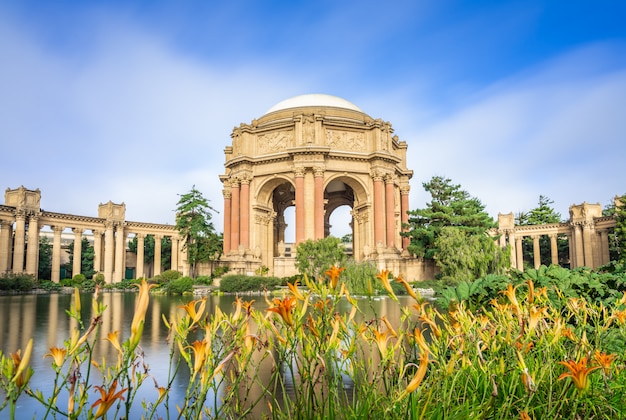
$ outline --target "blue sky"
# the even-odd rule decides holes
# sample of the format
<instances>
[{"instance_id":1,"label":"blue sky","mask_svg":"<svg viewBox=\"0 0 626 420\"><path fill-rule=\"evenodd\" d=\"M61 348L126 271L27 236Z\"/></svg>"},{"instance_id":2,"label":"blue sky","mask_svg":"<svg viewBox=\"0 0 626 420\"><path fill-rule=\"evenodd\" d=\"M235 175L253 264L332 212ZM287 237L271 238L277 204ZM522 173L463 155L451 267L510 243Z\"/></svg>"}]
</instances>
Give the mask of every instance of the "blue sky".
<instances>
[{"instance_id":1,"label":"blue sky","mask_svg":"<svg viewBox=\"0 0 626 420\"><path fill-rule=\"evenodd\" d=\"M408 143L408 166L415 171L411 183L410 208L422 208L430 198L421 185L435 175L447 176L483 202L490 214L526 211L536 206L540 194L554 200L554 207L567 219L569 205L584 202L607 204L614 195L626 193L626 38L626 2L622 1L351 1L185 1L53 1L4 1L0 3L0 157L0 188L28 187L42 190L42 209L96 217L99 202L125 202L127 220L173 223L177 197L195 185L218 211L222 206L220 175L232 128L262 115L273 105L289 97L309 93L323 93L346 98L372 117L391 122L398 137ZM215 228L222 229L222 214L215 216Z\"/></svg>"}]
</instances>

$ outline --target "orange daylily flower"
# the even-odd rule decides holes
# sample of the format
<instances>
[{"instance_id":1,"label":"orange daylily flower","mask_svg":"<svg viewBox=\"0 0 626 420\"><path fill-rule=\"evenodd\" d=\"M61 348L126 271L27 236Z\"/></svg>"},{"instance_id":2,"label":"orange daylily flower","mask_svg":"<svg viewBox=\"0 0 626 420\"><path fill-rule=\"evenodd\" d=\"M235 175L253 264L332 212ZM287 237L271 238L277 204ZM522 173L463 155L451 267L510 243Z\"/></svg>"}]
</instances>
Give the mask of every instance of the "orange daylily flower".
<instances>
[{"instance_id":1,"label":"orange daylily flower","mask_svg":"<svg viewBox=\"0 0 626 420\"><path fill-rule=\"evenodd\" d=\"M611 365L613 361L617 358L616 354L607 354L603 352L596 350L594 353L593 359L598 365L602 367L604 373L608 375L610 372Z\"/></svg>"},{"instance_id":2,"label":"orange daylily flower","mask_svg":"<svg viewBox=\"0 0 626 420\"><path fill-rule=\"evenodd\" d=\"M117 379L111 385L108 391L102 386L94 386L100 392L101 396L97 401L95 401L91 408L99 407L95 414L93 418L99 418L105 415L110 408L117 399L124 400L123 394L128 389L125 388L116 393L117 385Z\"/></svg>"},{"instance_id":3,"label":"orange daylily flower","mask_svg":"<svg viewBox=\"0 0 626 420\"><path fill-rule=\"evenodd\" d=\"M398 336L398 335L389 321L385 315L380 319L385 323L385 324L389 332L390 332L392 336L397 338Z\"/></svg>"},{"instance_id":4,"label":"orange daylily flower","mask_svg":"<svg viewBox=\"0 0 626 420\"><path fill-rule=\"evenodd\" d=\"M417 389L422 382L425 376L427 369L429 360L428 359L429 357L427 352L423 352L420 357L420 363L417 371L413 379L409 383L406 388L403 392L398 399L399 400L403 398Z\"/></svg>"},{"instance_id":5,"label":"orange daylily flower","mask_svg":"<svg viewBox=\"0 0 626 420\"><path fill-rule=\"evenodd\" d=\"M345 269L344 267L339 268L333 265L331 268L325 271L325 274L330 278L331 288L335 289L338 283L339 277L342 271L346 270Z\"/></svg>"},{"instance_id":6,"label":"orange daylily flower","mask_svg":"<svg viewBox=\"0 0 626 420\"><path fill-rule=\"evenodd\" d=\"M206 303L206 299L200 300L193 300L187 303L186 305L178 306L178 308L183 308L192 320L192 325L200 321L205 309ZM198 303L200 304L198 308Z\"/></svg>"},{"instance_id":7,"label":"orange daylily flower","mask_svg":"<svg viewBox=\"0 0 626 420\"><path fill-rule=\"evenodd\" d=\"M11 353L10 355L13 361L13 365L15 372L11 378L11 382L15 383L19 388L27 384L33 372L32 369L28 368L28 364L32 353L33 341L34 340L30 339L25 349L23 357L21 354L21 349L18 349L15 353Z\"/></svg>"},{"instance_id":8,"label":"orange daylily flower","mask_svg":"<svg viewBox=\"0 0 626 420\"><path fill-rule=\"evenodd\" d=\"M506 295L510 302L516 314L519 314L519 304L516 297L516 288L518 287L514 287L511 283L509 283L506 290L502 291L500 291L500 293Z\"/></svg>"},{"instance_id":9,"label":"orange daylily flower","mask_svg":"<svg viewBox=\"0 0 626 420\"><path fill-rule=\"evenodd\" d=\"M375 276L382 282L383 286L392 298L393 299L397 301L397 298L391 286L389 279L389 274L392 273L388 270L385 269Z\"/></svg>"},{"instance_id":10,"label":"orange daylily flower","mask_svg":"<svg viewBox=\"0 0 626 420\"><path fill-rule=\"evenodd\" d=\"M133 319L131 325L131 331L130 342L135 348L139 341L140 336L143 329L143 324L145 320L145 317L149 303L149 290L157 286L156 284L148 284L143 278L141 284L137 285L139 289L139 293L136 302Z\"/></svg>"},{"instance_id":11,"label":"orange daylily flower","mask_svg":"<svg viewBox=\"0 0 626 420\"><path fill-rule=\"evenodd\" d=\"M49 348L50 352L45 354L44 354L43 358L50 357L53 359L53 363L58 367L60 367L63 365L67 351L65 348L51 347Z\"/></svg>"},{"instance_id":12,"label":"orange daylily flower","mask_svg":"<svg viewBox=\"0 0 626 420\"><path fill-rule=\"evenodd\" d=\"M615 310L612 315L611 318L613 318L617 320L619 324L623 324L626 323L626 310Z\"/></svg>"},{"instance_id":13,"label":"orange daylily flower","mask_svg":"<svg viewBox=\"0 0 626 420\"><path fill-rule=\"evenodd\" d=\"M293 316L292 312L296 305L296 301L294 297L288 296L283 299L274 298L272 302L273 306L267 309L267 311L275 312L281 316L283 320L288 326L294 326Z\"/></svg>"},{"instance_id":14,"label":"orange daylily flower","mask_svg":"<svg viewBox=\"0 0 626 420\"><path fill-rule=\"evenodd\" d=\"M207 356L210 349L207 342L205 341L196 340L192 345L187 347L192 349L194 353L194 367L193 371L194 375L198 373L202 368Z\"/></svg>"},{"instance_id":15,"label":"orange daylily flower","mask_svg":"<svg viewBox=\"0 0 626 420\"><path fill-rule=\"evenodd\" d=\"M587 357L585 356L578 362L573 360L565 361L560 361L559 363L565 366L569 371L564 373L559 376L559 380L563 379L567 377L571 377L574 384L578 390L583 390L587 388L588 384L588 375L593 371L602 367L600 366L595 366L587 367Z\"/></svg>"},{"instance_id":16,"label":"orange daylily flower","mask_svg":"<svg viewBox=\"0 0 626 420\"><path fill-rule=\"evenodd\" d=\"M387 332L381 332L376 329L372 329L372 331L374 335L374 340L376 343L382 356L384 357L387 351L387 345L389 338Z\"/></svg>"},{"instance_id":17,"label":"orange daylily flower","mask_svg":"<svg viewBox=\"0 0 626 420\"><path fill-rule=\"evenodd\" d=\"M123 353L123 351L119 342L119 331L117 330L108 333L106 338L104 339L110 342L113 346L119 353Z\"/></svg>"},{"instance_id":18,"label":"orange daylily flower","mask_svg":"<svg viewBox=\"0 0 626 420\"><path fill-rule=\"evenodd\" d=\"M409 295L417 302L419 302L418 298L413 288L409 283L405 281L401 275L398 275L395 280L403 285Z\"/></svg>"},{"instance_id":19,"label":"orange daylily flower","mask_svg":"<svg viewBox=\"0 0 626 420\"><path fill-rule=\"evenodd\" d=\"M531 330L535 329L538 324L543 318L547 313L547 308L543 308L537 309L534 305L530 307L529 312L529 319L528 326L529 330Z\"/></svg>"},{"instance_id":20,"label":"orange daylily flower","mask_svg":"<svg viewBox=\"0 0 626 420\"><path fill-rule=\"evenodd\" d=\"M527 300L528 304L533 304L535 295L534 292L534 284L532 280L530 279L529 278L526 282L526 283L528 287L528 293Z\"/></svg>"},{"instance_id":21,"label":"orange daylily flower","mask_svg":"<svg viewBox=\"0 0 626 420\"><path fill-rule=\"evenodd\" d=\"M296 281L292 284L293 283L287 283L287 285L290 291L295 298L299 300L304 301L305 299L304 295L302 295L302 294L298 288L298 281Z\"/></svg>"}]
</instances>

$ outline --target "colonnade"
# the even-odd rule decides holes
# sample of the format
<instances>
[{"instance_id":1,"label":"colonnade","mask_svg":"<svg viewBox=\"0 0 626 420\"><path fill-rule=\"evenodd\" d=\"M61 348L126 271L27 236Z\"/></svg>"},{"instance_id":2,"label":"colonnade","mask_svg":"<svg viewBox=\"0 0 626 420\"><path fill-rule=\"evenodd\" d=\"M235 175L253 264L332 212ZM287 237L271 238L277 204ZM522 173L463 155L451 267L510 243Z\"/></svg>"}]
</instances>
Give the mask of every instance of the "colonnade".
<instances>
[{"instance_id":1,"label":"colonnade","mask_svg":"<svg viewBox=\"0 0 626 420\"><path fill-rule=\"evenodd\" d=\"M98 207L99 217L89 217L43 211L39 208L40 194L39 190L29 190L21 187L14 190L7 189L5 196L5 205L0 206L0 273L25 273L37 276L39 265L39 246L42 228L48 226L52 233L51 281L57 282L61 281L62 250L62 236L68 228L73 234L73 258L72 275L81 274L82 241L84 237L90 237L94 248L94 271L103 273L107 283L120 282L125 278L127 245L128 238L134 234L137 240L136 278L145 277L144 252L146 236L153 235L155 240L153 276L161 273L161 238L170 237L172 245L171 269L188 272L185 256L181 252L181 240L178 233L173 226L157 224L125 221L125 205L109 202Z\"/></svg>"},{"instance_id":2,"label":"colonnade","mask_svg":"<svg viewBox=\"0 0 626 420\"><path fill-rule=\"evenodd\" d=\"M566 239L568 244L567 262L571 268L586 266L591 268L595 268L610 262L609 247L609 234L615 226L615 221L613 217L602 216L602 209L600 204L583 203L579 205L571 205L570 210L570 220L566 222L540 225L515 225L513 213L498 215L498 228L496 233L499 237L499 244L503 247L510 244L511 252L511 265L520 270L524 270L523 247L523 239L529 236L533 241L533 253L532 266L537 268L541 265L560 264L558 252L558 243L559 237ZM550 261L542 261L540 251L540 240L541 236L548 236L550 241Z\"/></svg>"}]
</instances>

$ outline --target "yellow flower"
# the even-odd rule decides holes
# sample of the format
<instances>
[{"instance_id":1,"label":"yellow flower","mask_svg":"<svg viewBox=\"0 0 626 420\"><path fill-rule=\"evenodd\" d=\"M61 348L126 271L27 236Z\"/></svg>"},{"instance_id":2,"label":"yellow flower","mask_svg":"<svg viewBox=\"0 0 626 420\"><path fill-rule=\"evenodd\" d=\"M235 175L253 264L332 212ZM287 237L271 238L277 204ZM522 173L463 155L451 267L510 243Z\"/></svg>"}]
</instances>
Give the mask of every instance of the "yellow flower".
<instances>
[{"instance_id":1,"label":"yellow flower","mask_svg":"<svg viewBox=\"0 0 626 420\"><path fill-rule=\"evenodd\" d=\"M420 329L419 328L415 328L413 336L419 348L422 353L426 353L429 352L429 348L423 335Z\"/></svg>"},{"instance_id":2,"label":"yellow flower","mask_svg":"<svg viewBox=\"0 0 626 420\"><path fill-rule=\"evenodd\" d=\"M192 349L194 353L194 368L193 372L195 376L200 370L201 370L208 355L209 349L206 341L202 341L196 340L192 345L187 347Z\"/></svg>"},{"instance_id":3,"label":"yellow flower","mask_svg":"<svg viewBox=\"0 0 626 420\"><path fill-rule=\"evenodd\" d=\"M331 288L335 289L338 283L339 277L342 271L346 270L345 269L344 267L339 268L333 265L330 269L326 270L325 273L329 278L330 280Z\"/></svg>"},{"instance_id":4,"label":"yellow flower","mask_svg":"<svg viewBox=\"0 0 626 420\"><path fill-rule=\"evenodd\" d=\"M531 418L526 411L521 411L520 414L520 420L531 420Z\"/></svg>"},{"instance_id":5,"label":"yellow flower","mask_svg":"<svg viewBox=\"0 0 626 420\"><path fill-rule=\"evenodd\" d=\"M530 279L529 278L526 282L526 283L528 287L528 291L527 302L532 305L534 302L534 284L532 280Z\"/></svg>"},{"instance_id":6,"label":"yellow flower","mask_svg":"<svg viewBox=\"0 0 626 420\"><path fill-rule=\"evenodd\" d=\"M376 329L372 329L372 331L374 335L374 340L376 343L383 358L386 354L387 352L387 343L389 339L387 332L381 332Z\"/></svg>"},{"instance_id":7,"label":"yellow flower","mask_svg":"<svg viewBox=\"0 0 626 420\"><path fill-rule=\"evenodd\" d=\"M571 377L574 384L578 390L583 390L587 388L588 384L588 375L593 371L600 368L602 366L595 366L587 367L587 357L583 357L579 362L572 360L558 362L565 366L569 371L564 373L559 376L559 380L563 379L567 377Z\"/></svg>"},{"instance_id":8,"label":"yellow flower","mask_svg":"<svg viewBox=\"0 0 626 420\"><path fill-rule=\"evenodd\" d=\"M388 330L391 334L392 336L397 338L398 336L398 335L394 329L391 324L388 320L386 316L383 316L381 319L385 324Z\"/></svg>"},{"instance_id":9,"label":"yellow flower","mask_svg":"<svg viewBox=\"0 0 626 420\"><path fill-rule=\"evenodd\" d=\"M94 415L94 418L99 418L104 416L116 400L119 399L123 401L124 399L123 395L127 388L125 388L116 393L117 385L117 380L115 380L110 387L108 391L102 386L94 386L100 392L101 396L92 406L91 409L98 407L98 409Z\"/></svg>"},{"instance_id":10,"label":"yellow flower","mask_svg":"<svg viewBox=\"0 0 626 420\"><path fill-rule=\"evenodd\" d=\"M280 315L285 323L289 326L293 326L294 324L292 312L296 305L295 298L291 296L287 296L283 300L276 298L272 301L273 306L266 310L269 311L274 312Z\"/></svg>"},{"instance_id":11,"label":"yellow flower","mask_svg":"<svg viewBox=\"0 0 626 420\"><path fill-rule=\"evenodd\" d=\"M192 320L192 325L200 321L205 309L206 303L206 299L200 300L193 300L182 306L178 306L178 308L183 308ZM201 304L197 307L199 302Z\"/></svg>"},{"instance_id":12,"label":"yellow flower","mask_svg":"<svg viewBox=\"0 0 626 420\"><path fill-rule=\"evenodd\" d=\"M51 347L50 348L50 352L45 354L43 357L45 358L50 356L53 360L53 362L57 367L61 367L63 365L67 351L65 348Z\"/></svg>"},{"instance_id":13,"label":"yellow flower","mask_svg":"<svg viewBox=\"0 0 626 420\"><path fill-rule=\"evenodd\" d=\"M393 299L397 301L397 298L392 288L390 283L389 278L390 271L385 269L375 276L382 282L383 286L390 296Z\"/></svg>"},{"instance_id":14,"label":"yellow flower","mask_svg":"<svg viewBox=\"0 0 626 420\"><path fill-rule=\"evenodd\" d=\"M516 287L515 287L510 283L509 283L506 290L499 292L507 296L512 306L515 313L519 315L519 304L516 297Z\"/></svg>"},{"instance_id":15,"label":"yellow flower","mask_svg":"<svg viewBox=\"0 0 626 420\"><path fill-rule=\"evenodd\" d=\"M617 320L619 324L624 324L626 321L626 310L615 310L611 317Z\"/></svg>"},{"instance_id":16,"label":"yellow flower","mask_svg":"<svg viewBox=\"0 0 626 420\"><path fill-rule=\"evenodd\" d=\"M109 341L113 346L119 353L123 353L123 351L119 342L119 332L120 331L116 330L115 331L109 332L106 337L105 340Z\"/></svg>"},{"instance_id":17,"label":"yellow flower","mask_svg":"<svg viewBox=\"0 0 626 420\"><path fill-rule=\"evenodd\" d=\"M545 308L537 309L534 305L530 307L529 312L529 319L528 326L529 330L531 330L535 329L538 324L543 318L543 316L547 314L547 309Z\"/></svg>"}]
</instances>

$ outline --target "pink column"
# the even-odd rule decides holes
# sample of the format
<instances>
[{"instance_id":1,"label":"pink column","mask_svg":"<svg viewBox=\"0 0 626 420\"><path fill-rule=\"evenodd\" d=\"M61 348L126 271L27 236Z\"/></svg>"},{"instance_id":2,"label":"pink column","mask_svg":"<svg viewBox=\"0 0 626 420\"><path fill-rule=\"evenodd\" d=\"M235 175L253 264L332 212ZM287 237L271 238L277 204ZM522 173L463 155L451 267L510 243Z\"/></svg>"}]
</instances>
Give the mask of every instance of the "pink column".
<instances>
[{"instance_id":1,"label":"pink column","mask_svg":"<svg viewBox=\"0 0 626 420\"><path fill-rule=\"evenodd\" d=\"M249 187L250 179L246 178L241 179L240 196L240 242L244 247L245 249L249 249Z\"/></svg>"},{"instance_id":2,"label":"pink column","mask_svg":"<svg viewBox=\"0 0 626 420\"><path fill-rule=\"evenodd\" d=\"M315 196L315 210L314 214L315 220L315 239L324 239L324 191L323 187L324 179L324 173L323 169L319 168L314 168Z\"/></svg>"},{"instance_id":3,"label":"pink column","mask_svg":"<svg viewBox=\"0 0 626 420\"><path fill-rule=\"evenodd\" d=\"M394 184L392 175L388 175L385 179L385 200L386 236L386 246L389 248L395 248L395 217L394 188Z\"/></svg>"},{"instance_id":4,"label":"pink column","mask_svg":"<svg viewBox=\"0 0 626 420\"><path fill-rule=\"evenodd\" d=\"M232 189L231 210L231 238L230 242L231 246L231 251L237 251L239 244L239 240L240 238L239 233L240 227L239 223L240 201L240 189L239 180L234 179L231 184Z\"/></svg>"},{"instance_id":5,"label":"pink column","mask_svg":"<svg viewBox=\"0 0 626 420\"><path fill-rule=\"evenodd\" d=\"M408 186L406 186L401 188L401 222L403 226L407 225L409 221L409 217L408 213L409 209L409 192L410 190ZM402 249L407 250L410 243L410 237L402 237ZM404 226L401 230L405 230Z\"/></svg>"},{"instance_id":6,"label":"pink column","mask_svg":"<svg viewBox=\"0 0 626 420\"><path fill-rule=\"evenodd\" d=\"M231 198L232 194L231 190L227 190L223 190L224 202L224 218L223 251L226 256L229 253L231 248Z\"/></svg>"},{"instance_id":7,"label":"pink column","mask_svg":"<svg viewBox=\"0 0 626 420\"><path fill-rule=\"evenodd\" d=\"M296 232L296 244L297 244L303 241L305 237L305 226L304 191L304 168L295 168L295 200Z\"/></svg>"},{"instance_id":8,"label":"pink column","mask_svg":"<svg viewBox=\"0 0 626 420\"><path fill-rule=\"evenodd\" d=\"M382 176L378 173L373 174L374 194L374 237L375 247L377 247L379 243L384 243L384 223L383 190L383 181Z\"/></svg>"}]
</instances>

